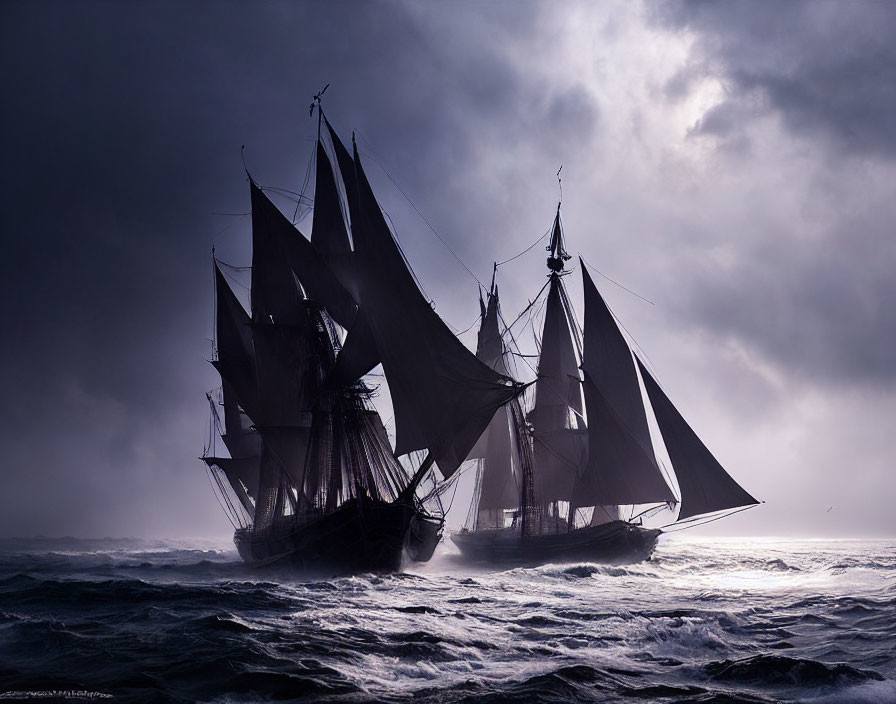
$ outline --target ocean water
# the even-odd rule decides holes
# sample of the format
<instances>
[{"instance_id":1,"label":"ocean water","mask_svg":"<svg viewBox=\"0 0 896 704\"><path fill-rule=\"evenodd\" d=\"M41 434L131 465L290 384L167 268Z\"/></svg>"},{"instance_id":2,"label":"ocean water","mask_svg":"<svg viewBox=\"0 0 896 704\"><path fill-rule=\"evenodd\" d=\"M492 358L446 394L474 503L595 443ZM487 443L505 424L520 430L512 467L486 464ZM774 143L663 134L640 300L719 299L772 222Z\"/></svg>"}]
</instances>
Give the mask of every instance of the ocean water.
<instances>
[{"instance_id":1,"label":"ocean water","mask_svg":"<svg viewBox=\"0 0 896 704\"><path fill-rule=\"evenodd\" d=\"M388 702L896 702L896 541L816 541L663 537L652 561L622 568L579 563L500 571L464 566L450 544L441 545L433 562L400 574L332 578L247 569L230 546L120 540L0 540L0 700L36 695L127 702L383 701Z\"/></svg>"}]
</instances>

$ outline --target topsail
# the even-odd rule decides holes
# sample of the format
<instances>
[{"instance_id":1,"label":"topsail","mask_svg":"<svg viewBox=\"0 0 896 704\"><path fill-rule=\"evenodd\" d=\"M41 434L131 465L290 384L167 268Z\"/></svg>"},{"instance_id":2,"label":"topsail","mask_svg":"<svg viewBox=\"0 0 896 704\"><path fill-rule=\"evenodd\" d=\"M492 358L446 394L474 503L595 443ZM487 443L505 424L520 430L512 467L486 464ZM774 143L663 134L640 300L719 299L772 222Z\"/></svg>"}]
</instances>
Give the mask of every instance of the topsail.
<instances>
[{"instance_id":1,"label":"topsail","mask_svg":"<svg viewBox=\"0 0 896 704\"><path fill-rule=\"evenodd\" d=\"M479 459L483 461L479 482L478 525L490 524L496 527L503 527L504 522L503 511L517 506L520 501L520 490L518 473L514 463L515 445L512 406L520 404L517 398L498 410L470 454L469 459ZM508 376L505 360L505 350L499 326L499 304L498 291L496 286L488 297L487 306L480 301L483 315L479 333L476 354L479 359L501 375Z\"/></svg>"}]
</instances>

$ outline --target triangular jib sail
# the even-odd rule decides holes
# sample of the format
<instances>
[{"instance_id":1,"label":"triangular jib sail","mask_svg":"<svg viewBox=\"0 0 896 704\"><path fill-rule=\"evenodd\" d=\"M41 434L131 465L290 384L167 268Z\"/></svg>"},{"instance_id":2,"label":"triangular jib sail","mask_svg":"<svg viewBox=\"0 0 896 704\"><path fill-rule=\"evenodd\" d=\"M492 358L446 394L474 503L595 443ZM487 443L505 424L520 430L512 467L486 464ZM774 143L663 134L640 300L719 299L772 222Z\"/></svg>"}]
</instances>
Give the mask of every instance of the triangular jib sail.
<instances>
[{"instance_id":1,"label":"triangular jib sail","mask_svg":"<svg viewBox=\"0 0 896 704\"><path fill-rule=\"evenodd\" d=\"M757 500L747 492L728 474L703 443L677 410L641 361L637 359L638 365L681 491L681 505L678 520L729 509L758 504Z\"/></svg>"}]
</instances>

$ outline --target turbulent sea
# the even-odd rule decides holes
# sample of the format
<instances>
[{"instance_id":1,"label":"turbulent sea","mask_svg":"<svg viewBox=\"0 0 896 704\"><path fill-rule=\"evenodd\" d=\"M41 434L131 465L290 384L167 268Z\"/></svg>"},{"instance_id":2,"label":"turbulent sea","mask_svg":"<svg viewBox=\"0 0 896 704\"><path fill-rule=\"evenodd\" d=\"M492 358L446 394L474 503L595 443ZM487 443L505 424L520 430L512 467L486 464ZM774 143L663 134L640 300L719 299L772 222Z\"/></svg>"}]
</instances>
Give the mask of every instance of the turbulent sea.
<instances>
[{"instance_id":1,"label":"turbulent sea","mask_svg":"<svg viewBox=\"0 0 896 704\"><path fill-rule=\"evenodd\" d=\"M274 571L253 572L242 565L232 547L128 540L18 539L0 541L0 700L96 700L118 702L253 702L258 701L425 702L896 702L896 541L842 541L701 539L664 536L651 562L621 567L575 564L500 571L464 566L451 545L442 543L433 562L400 574L329 578Z\"/></svg>"}]
</instances>

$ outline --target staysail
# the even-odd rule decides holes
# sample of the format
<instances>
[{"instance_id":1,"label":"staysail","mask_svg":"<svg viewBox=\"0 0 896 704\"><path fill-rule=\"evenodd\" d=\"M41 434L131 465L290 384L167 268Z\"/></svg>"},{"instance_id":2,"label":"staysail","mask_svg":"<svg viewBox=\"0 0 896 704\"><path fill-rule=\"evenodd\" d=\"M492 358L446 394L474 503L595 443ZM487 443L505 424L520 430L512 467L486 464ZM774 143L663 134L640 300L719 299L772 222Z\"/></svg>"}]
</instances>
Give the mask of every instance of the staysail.
<instances>
[{"instance_id":1,"label":"staysail","mask_svg":"<svg viewBox=\"0 0 896 704\"><path fill-rule=\"evenodd\" d=\"M639 368L678 482L681 494L681 504L678 520L723 510L757 504L757 500L742 488L723 468L680 414L640 360L636 357Z\"/></svg>"},{"instance_id":2,"label":"staysail","mask_svg":"<svg viewBox=\"0 0 896 704\"><path fill-rule=\"evenodd\" d=\"M444 477L450 477L465 458L498 409L519 393L519 385L484 365L454 336L420 292L389 229L365 174L356 147L353 158L358 191L358 204L351 216L355 255L365 263L357 272L359 307L365 314L388 381L395 411L396 435L396 455L428 448Z\"/></svg>"},{"instance_id":3,"label":"staysail","mask_svg":"<svg viewBox=\"0 0 896 704\"><path fill-rule=\"evenodd\" d=\"M579 504L613 505L672 502L676 499L658 468L650 438L646 416L631 352L609 309L597 290L583 263L580 259L584 286L585 311L583 368L585 397L588 414L588 459L585 473L577 493Z\"/></svg>"}]
</instances>

